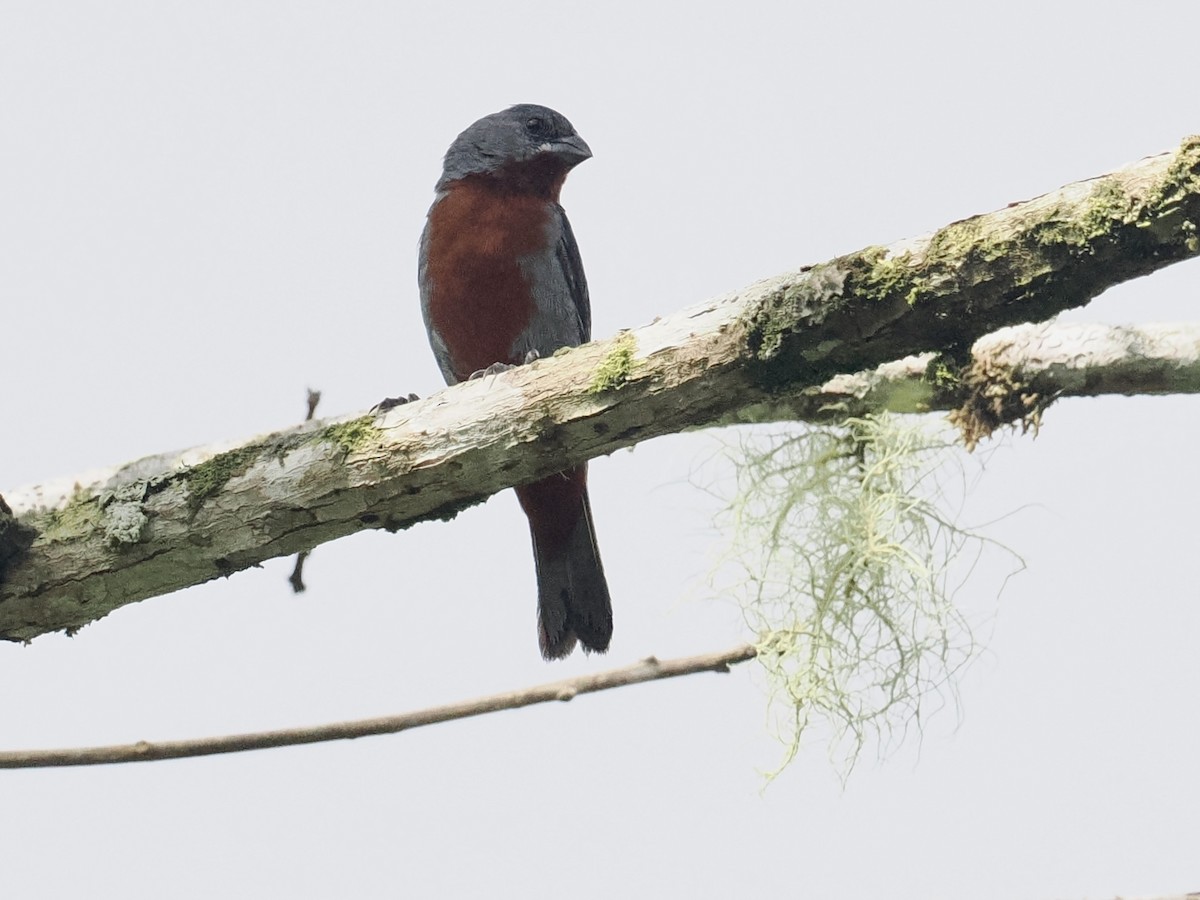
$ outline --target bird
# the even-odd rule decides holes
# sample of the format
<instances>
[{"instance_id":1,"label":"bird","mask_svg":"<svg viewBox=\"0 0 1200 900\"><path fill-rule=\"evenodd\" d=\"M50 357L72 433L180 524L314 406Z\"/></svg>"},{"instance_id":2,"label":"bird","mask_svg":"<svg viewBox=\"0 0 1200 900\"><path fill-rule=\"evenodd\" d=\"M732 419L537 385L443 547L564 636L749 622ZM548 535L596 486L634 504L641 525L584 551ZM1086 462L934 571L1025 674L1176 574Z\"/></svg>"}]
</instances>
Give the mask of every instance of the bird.
<instances>
[{"instance_id":1,"label":"bird","mask_svg":"<svg viewBox=\"0 0 1200 900\"><path fill-rule=\"evenodd\" d=\"M569 172L593 153L564 115L542 105L519 104L479 119L459 134L447 150L419 246L418 275L422 314L434 355L448 386L550 355L560 348L577 346L592 339L590 300L579 249L558 197ZM613 631L611 599L596 540L585 463L514 489L530 526L537 584L539 649L546 660L564 659L580 643L585 651L603 653L608 649Z\"/></svg>"}]
</instances>

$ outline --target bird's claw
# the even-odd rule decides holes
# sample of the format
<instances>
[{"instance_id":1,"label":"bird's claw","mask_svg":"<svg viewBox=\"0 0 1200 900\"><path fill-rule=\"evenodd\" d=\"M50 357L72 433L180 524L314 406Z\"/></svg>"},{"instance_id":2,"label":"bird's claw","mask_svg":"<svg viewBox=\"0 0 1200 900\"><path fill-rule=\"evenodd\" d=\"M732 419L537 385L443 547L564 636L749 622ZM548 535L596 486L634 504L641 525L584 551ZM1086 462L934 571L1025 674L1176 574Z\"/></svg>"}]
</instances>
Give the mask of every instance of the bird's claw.
<instances>
[{"instance_id":1,"label":"bird's claw","mask_svg":"<svg viewBox=\"0 0 1200 900\"><path fill-rule=\"evenodd\" d=\"M371 408L370 413L377 414L386 412L396 407L419 400L418 394L410 393L406 396L390 398L386 398Z\"/></svg>"},{"instance_id":2,"label":"bird's claw","mask_svg":"<svg viewBox=\"0 0 1200 900\"><path fill-rule=\"evenodd\" d=\"M475 371L468 378L469 381L477 380L486 376L496 375L517 367L510 364L497 362L492 364L486 368Z\"/></svg>"},{"instance_id":3,"label":"bird's claw","mask_svg":"<svg viewBox=\"0 0 1200 900\"><path fill-rule=\"evenodd\" d=\"M500 362L496 362L486 368L475 371L469 376L468 380L476 380L485 376L496 375L513 369L519 366ZM540 359L540 354L536 349L532 349L527 352L520 365L526 365Z\"/></svg>"}]
</instances>

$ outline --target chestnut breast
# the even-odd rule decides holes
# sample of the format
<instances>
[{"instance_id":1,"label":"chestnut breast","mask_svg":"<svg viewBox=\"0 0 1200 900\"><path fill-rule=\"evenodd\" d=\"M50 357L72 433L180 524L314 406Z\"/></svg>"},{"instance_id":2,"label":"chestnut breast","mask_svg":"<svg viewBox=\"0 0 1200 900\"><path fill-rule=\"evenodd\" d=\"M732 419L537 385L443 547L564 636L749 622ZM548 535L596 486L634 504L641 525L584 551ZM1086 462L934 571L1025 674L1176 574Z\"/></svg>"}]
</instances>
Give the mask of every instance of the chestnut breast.
<instances>
[{"instance_id":1,"label":"chestnut breast","mask_svg":"<svg viewBox=\"0 0 1200 900\"><path fill-rule=\"evenodd\" d=\"M438 360L448 384L463 380L494 363L520 364L524 359L523 338L539 313L534 287L531 283L529 261L553 252L551 231L558 205L548 197L498 190L485 179L468 178L449 184L431 208L422 240L420 281L423 313Z\"/></svg>"}]
</instances>

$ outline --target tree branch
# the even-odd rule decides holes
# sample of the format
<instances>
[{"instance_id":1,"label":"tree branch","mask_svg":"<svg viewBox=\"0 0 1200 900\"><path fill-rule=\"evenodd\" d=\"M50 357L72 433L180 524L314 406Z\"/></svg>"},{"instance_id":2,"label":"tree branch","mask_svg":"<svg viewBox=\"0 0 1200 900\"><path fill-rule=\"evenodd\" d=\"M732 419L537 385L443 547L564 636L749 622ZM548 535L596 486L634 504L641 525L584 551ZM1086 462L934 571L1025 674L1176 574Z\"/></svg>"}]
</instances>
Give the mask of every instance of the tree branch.
<instances>
[{"instance_id":1,"label":"tree branch","mask_svg":"<svg viewBox=\"0 0 1200 900\"><path fill-rule=\"evenodd\" d=\"M723 419L722 424L793 420L827 424L883 411L902 413L947 411L962 430L968 448L1006 424L1036 427L1049 404L1063 397L1200 393L1200 324L1186 323L1134 326L1044 323L1006 327L977 340L963 366L933 353L911 356L858 374L835 376L823 385L780 395L765 402L740 409Z\"/></svg>"},{"instance_id":2,"label":"tree branch","mask_svg":"<svg viewBox=\"0 0 1200 900\"><path fill-rule=\"evenodd\" d=\"M215 578L367 528L401 529L427 519L443 519L497 491L669 432L750 418L841 373L869 369L909 354L940 350L962 400L970 384L958 375L974 340L1006 324L1041 320L1091 299L1109 286L1200 254L1200 136L1173 151L890 247L873 247L769 280L642 328L495 376L471 382L381 414L314 423L257 439L147 458L113 470L6 494L20 523L38 532L31 548L10 563L0 589L0 637L23 641L52 630L74 630L122 605Z\"/></svg>"},{"instance_id":3,"label":"tree branch","mask_svg":"<svg viewBox=\"0 0 1200 900\"><path fill-rule=\"evenodd\" d=\"M730 666L756 657L756 648L746 643L726 651L662 661L652 657L624 667L514 691L398 715L309 727L177 741L52 750L0 751L0 768L35 768L94 765L183 758L314 743L396 733L428 725L543 703L572 700L578 695L702 672L728 672Z\"/></svg>"}]
</instances>

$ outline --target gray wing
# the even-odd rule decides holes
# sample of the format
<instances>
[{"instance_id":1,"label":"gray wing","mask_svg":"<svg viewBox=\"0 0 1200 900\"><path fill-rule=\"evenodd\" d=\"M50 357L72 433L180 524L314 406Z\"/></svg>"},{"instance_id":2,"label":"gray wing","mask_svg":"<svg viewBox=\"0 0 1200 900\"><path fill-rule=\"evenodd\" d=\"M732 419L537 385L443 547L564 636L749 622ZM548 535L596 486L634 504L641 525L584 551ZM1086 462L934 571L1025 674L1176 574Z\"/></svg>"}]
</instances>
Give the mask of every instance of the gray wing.
<instances>
[{"instance_id":1,"label":"gray wing","mask_svg":"<svg viewBox=\"0 0 1200 900\"><path fill-rule=\"evenodd\" d=\"M560 206L557 213L561 221L562 234L557 246L558 255L568 283L568 289L577 312L581 327L581 343L591 341L591 324L590 301L586 279L580 254L570 223Z\"/></svg>"},{"instance_id":2,"label":"gray wing","mask_svg":"<svg viewBox=\"0 0 1200 900\"><path fill-rule=\"evenodd\" d=\"M561 207L555 204L546 224L548 233L545 249L521 258L520 265L535 301L535 312L528 328L513 345L514 358L522 358L531 350L536 350L540 356L546 357L563 347L573 347L590 340L591 324L589 296L580 254L568 220Z\"/></svg>"}]
</instances>

